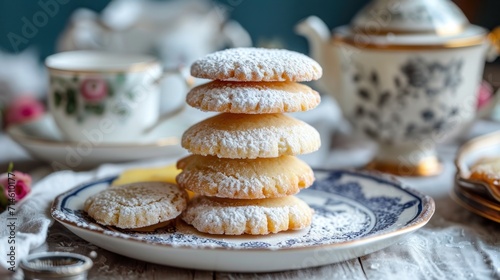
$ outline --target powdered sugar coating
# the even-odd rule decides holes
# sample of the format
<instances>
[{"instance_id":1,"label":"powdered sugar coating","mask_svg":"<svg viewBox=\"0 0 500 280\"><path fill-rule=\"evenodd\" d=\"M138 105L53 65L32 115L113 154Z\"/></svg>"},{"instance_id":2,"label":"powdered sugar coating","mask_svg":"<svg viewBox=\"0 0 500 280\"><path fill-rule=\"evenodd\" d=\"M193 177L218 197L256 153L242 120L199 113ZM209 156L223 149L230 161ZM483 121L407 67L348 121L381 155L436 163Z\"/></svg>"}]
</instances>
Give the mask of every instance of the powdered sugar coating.
<instances>
[{"instance_id":1,"label":"powdered sugar coating","mask_svg":"<svg viewBox=\"0 0 500 280\"><path fill-rule=\"evenodd\" d=\"M243 234L262 235L289 230L298 230L310 226L312 219L312 209L303 201L293 196L281 198L254 200L236 200L212 198L200 196L192 200L189 204L187 210L183 213L182 218L185 222L192 225L199 231L212 234L240 235Z\"/></svg>"},{"instance_id":2,"label":"powdered sugar coating","mask_svg":"<svg viewBox=\"0 0 500 280\"><path fill-rule=\"evenodd\" d=\"M177 163L177 167L183 170L177 177L177 183L182 187L201 195L238 199L254 199L282 197L298 193L301 189L309 187L314 181L314 174L312 170L306 163L295 157L291 156L284 156L276 158L241 159L225 159L209 156L192 155L182 159Z\"/></svg>"},{"instance_id":3,"label":"powdered sugar coating","mask_svg":"<svg viewBox=\"0 0 500 280\"><path fill-rule=\"evenodd\" d=\"M191 75L195 77L215 80L232 81L290 81L295 82L316 80L320 78L322 74L322 68L317 62L305 55L295 52L287 50L255 48L234 48L212 53L194 62L191 67Z\"/></svg>"},{"instance_id":4,"label":"powdered sugar coating","mask_svg":"<svg viewBox=\"0 0 500 280\"><path fill-rule=\"evenodd\" d=\"M307 111L314 108L319 104L321 99L319 94L306 85L290 82L234 82L214 81L194 88L187 95L186 100L189 105L204 111L253 114L276 113Z\"/></svg>"},{"instance_id":5,"label":"powdered sugar coating","mask_svg":"<svg viewBox=\"0 0 500 280\"><path fill-rule=\"evenodd\" d=\"M309 153L319 149L321 142L319 133L311 126L304 122L282 114L262 114L256 115L223 113L205 120L192 126L183 134L181 144L185 148L194 154L205 155L212 155L224 158L272 158L284 155L295 155Z\"/></svg>"},{"instance_id":6,"label":"powdered sugar coating","mask_svg":"<svg viewBox=\"0 0 500 280\"><path fill-rule=\"evenodd\" d=\"M109 188L97 194L90 197L85 201L84 210L100 224L115 226L121 228L139 228L149 226L170 220L176 218L186 208L187 202L187 196L186 191L175 185L161 182L141 182L139 183L134 183L114 188Z\"/></svg>"}]
</instances>

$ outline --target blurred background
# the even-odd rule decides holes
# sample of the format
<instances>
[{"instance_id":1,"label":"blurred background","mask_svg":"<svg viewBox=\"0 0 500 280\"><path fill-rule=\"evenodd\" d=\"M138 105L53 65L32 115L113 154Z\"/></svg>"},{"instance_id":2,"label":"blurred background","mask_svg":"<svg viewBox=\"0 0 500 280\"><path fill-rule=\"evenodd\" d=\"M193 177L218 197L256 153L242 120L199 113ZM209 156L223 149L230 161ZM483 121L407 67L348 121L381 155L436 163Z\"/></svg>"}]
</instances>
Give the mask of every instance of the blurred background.
<instances>
[{"instance_id":1,"label":"blurred background","mask_svg":"<svg viewBox=\"0 0 500 280\"><path fill-rule=\"evenodd\" d=\"M300 20L310 15L316 15L322 19L332 28L348 23L354 15L369 0L332 1L316 0L275 0L271 1L261 0L226 0L202 1L185 0L181 2L203 2L207 5L221 9L220 17L227 17L236 21L249 33L255 45L275 45L302 52L307 52L306 40L293 32L293 26ZM112 1L106 0L97 1L85 0L76 1L72 0L9 1L3 0L0 3L0 49L10 53L16 53L31 47L37 50L39 55L42 59L56 51L56 44L58 37L67 27L71 22L71 18L77 10L84 8L100 14ZM454 2L460 6L472 23L491 29L500 24L498 13L500 9L500 0L455 0ZM11 43L16 41L12 33L21 36L23 32L22 28L26 21L33 23L38 30L32 38L25 38L18 43ZM117 17L128 17L127 11L117 10ZM176 2L171 0L157 0L147 2ZM168 17L173 15L167 11L158 11ZM46 10L51 12L46 16L41 15L40 10L47 14ZM173 4L169 9L174 10L179 9ZM135 2L137 1L118 0L117 2ZM34 23L44 23L43 26L37 27ZM123 21L132 20L131 18L123 18ZM58 7L51 7L54 2Z\"/></svg>"},{"instance_id":2,"label":"blurred background","mask_svg":"<svg viewBox=\"0 0 500 280\"><path fill-rule=\"evenodd\" d=\"M221 10L221 17L228 17L234 20L247 30L256 45L283 44L283 47L304 52L308 49L305 39L293 33L293 26L301 19L314 14L320 17L331 27L346 24L361 7L369 1L365 0L335 1L314 0L310 1L298 0L275 0L271 1L259 0L217 0L213 2L203 1L184 0L183 2L203 2ZM18 52L30 47L36 48L42 58L55 52L57 38L71 21L71 17L76 10L84 8L99 13L107 7L111 1L107 0L99 1L76 1L68 0L59 2L53 1L59 5L59 10L49 17L45 26L39 28L37 35L16 47L9 41L8 34L12 32L22 36L23 18L27 18L30 22L38 11L43 10L39 3L52 2L47 0L35 1L23 1L21 5L18 1L2 0L0 8L0 47L4 50L10 52ZM162 1L158 0L153 2L175 2L171 0ZM160 12L168 14L168 10ZM177 7L169 7L173 10Z\"/></svg>"},{"instance_id":3,"label":"blurred background","mask_svg":"<svg viewBox=\"0 0 500 280\"><path fill-rule=\"evenodd\" d=\"M367 4L368 0L333 1L315 0L176 0L104 0L100 1L82 0L52 0L18 1L0 0L0 77L0 112L9 106L17 107L16 98L22 96L18 108L31 108L33 112L43 111L34 100L45 100L47 81L43 61L49 55L57 52L84 49L92 49L153 54L160 59L166 68L187 65L205 54L229 47L244 47L249 46L283 48L308 53L307 39L294 33L294 27L300 20L314 14L324 21L330 29L349 23L358 10ZM461 8L472 23L491 29L500 25L500 18L496 13L500 8L500 0L454 0L456 4ZM500 86L500 75L488 70L499 66L490 63L485 72L485 79L495 87ZM7 125L0 115L0 127Z\"/></svg>"}]
</instances>

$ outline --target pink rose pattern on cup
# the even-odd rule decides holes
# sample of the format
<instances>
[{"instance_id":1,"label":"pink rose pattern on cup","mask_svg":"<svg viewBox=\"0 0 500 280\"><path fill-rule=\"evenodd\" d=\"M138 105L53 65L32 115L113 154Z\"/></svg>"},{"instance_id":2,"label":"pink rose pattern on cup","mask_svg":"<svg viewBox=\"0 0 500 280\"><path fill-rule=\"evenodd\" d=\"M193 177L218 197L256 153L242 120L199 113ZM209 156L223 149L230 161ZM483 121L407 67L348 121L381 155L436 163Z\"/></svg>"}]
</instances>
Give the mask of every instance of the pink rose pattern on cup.
<instances>
[{"instance_id":1,"label":"pink rose pattern on cup","mask_svg":"<svg viewBox=\"0 0 500 280\"><path fill-rule=\"evenodd\" d=\"M51 76L51 83L58 84L58 89L55 90L52 101L56 108L62 107L65 113L71 116L76 115L78 121L81 122L87 117L92 115L97 116L102 116L108 111L112 114L117 114L121 117L129 116L128 107L120 108L120 110L116 110L117 105L114 103L124 103L119 100L114 100L113 104L110 103L114 96L114 89L123 88L126 81L125 74L107 76L103 76L71 77ZM132 89L122 96L129 100L134 100L135 95Z\"/></svg>"},{"instance_id":2,"label":"pink rose pattern on cup","mask_svg":"<svg viewBox=\"0 0 500 280\"><path fill-rule=\"evenodd\" d=\"M99 102L100 101L107 97L108 91L108 87L106 81L100 78L87 78L82 82L80 86L80 90L82 94L86 101L93 103Z\"/></svg>"}]
</instances>

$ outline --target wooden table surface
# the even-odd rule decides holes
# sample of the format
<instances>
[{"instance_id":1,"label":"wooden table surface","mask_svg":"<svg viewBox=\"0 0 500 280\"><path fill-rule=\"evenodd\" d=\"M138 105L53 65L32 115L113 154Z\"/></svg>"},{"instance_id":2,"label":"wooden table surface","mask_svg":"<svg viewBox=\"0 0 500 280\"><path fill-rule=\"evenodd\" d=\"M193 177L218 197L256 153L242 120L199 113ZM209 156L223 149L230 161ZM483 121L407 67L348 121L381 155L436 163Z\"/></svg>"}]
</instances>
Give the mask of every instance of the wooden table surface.
<instances>
[{"instance_id":1,"label":"wooden table surface","mask_svg":"<svg viewBox=\"0 0 500 280\"><path fill-rule=\"evenodd\" d=\"M364 272L362 258L316 268L298 270L272 273L232 273L192 270L153 264L118 255L100 248L78 237L65 228L60 223L55 223L50 229L47 241L48 251L61 251L82 254L88 256L93 256L94 265L87 279L170 279L189 280L193 279L200 280L225 279L253 279L257 278L262 279L369 279L370 271Z\"/></svg>"}]
</instances>

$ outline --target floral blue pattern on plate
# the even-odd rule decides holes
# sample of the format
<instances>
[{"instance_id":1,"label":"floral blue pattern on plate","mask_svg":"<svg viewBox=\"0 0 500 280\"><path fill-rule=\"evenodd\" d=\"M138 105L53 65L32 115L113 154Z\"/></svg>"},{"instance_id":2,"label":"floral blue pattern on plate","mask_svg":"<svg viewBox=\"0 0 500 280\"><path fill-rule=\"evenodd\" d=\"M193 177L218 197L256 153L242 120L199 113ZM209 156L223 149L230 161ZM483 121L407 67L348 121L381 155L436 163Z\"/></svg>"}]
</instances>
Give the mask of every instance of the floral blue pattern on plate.
<instances>
[{"instance_id":1,"label":"floral blue pattern on plate","mask_svg":"<svg viewBox=\"0 0 500 280\"><path fill-rule=\"evenodd\" d=\"M52 216L79 236L101 247L130 257L162 264L201 269L236 271L270 271L314 266L341 261L367 254L390 245L406 234L415 230L426 224L434 212L434 203L431 198L403 186L395 179L375 173L352 171L337 171L315 170L317 181L308 189L297 195L309 204L315 211L311 227L303 230L283 232L266 236L223 236L202 234L180 220L173 226L149 232L137 232L102 226L96 223L82 210L84 201L90 196L108 187L115 177L98 180L81 185L59 196L54 202L52 209ZM281 252L283 256L295 253L296 261L288 260L285 264L276 260L272 263L262 262L266 257L256 260L239 252L256 252L270 256ZM222 257L231 265L209 264L200 257L208 252L215 255L210 257ZM152 254L137 254L137 249L149 250ZM182 255L190 262L182 262L177 259ZM316 256L321 249L330 254ZM179 254L174 258L170 255L174 250ZM201 250L209 248L213 250ZM157 258L151 257L156 254Z\"/></svg>"}]
</instances>

